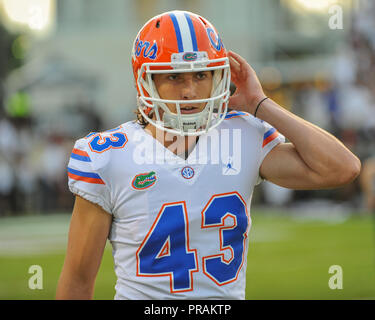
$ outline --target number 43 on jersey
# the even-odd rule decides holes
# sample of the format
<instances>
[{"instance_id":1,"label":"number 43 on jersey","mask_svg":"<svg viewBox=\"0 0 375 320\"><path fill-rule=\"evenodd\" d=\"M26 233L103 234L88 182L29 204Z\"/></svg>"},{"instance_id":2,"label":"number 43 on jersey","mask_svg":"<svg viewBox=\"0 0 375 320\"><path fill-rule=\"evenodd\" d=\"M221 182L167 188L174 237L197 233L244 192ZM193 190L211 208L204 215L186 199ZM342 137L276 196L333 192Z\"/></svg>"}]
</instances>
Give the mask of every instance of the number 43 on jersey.
<instances>
[{"instance_id":1,"label":"number 43 on jersey","mask_svg":"<svg viewBox=\"0 0 375 320\"><path fill-rule=\"evenodd\" d=\"M188 214L185 201L164 204L158 214L150 230L137 251L137 275L147 277L170 277L170 291L173 293L193 290L193 273L199 271L197 253L197 249L191 249L189 245L189 229ZM202 210L202 230L209 228L217 228L219 233L219 252L214 252L210 255L202 258L203 273L218 285L225 285L236 280L244 261L245 243L249 221L245 202L237 192L214 195ZM224 254L229 250L230 257Z\"/></svg>"}]
</instances>

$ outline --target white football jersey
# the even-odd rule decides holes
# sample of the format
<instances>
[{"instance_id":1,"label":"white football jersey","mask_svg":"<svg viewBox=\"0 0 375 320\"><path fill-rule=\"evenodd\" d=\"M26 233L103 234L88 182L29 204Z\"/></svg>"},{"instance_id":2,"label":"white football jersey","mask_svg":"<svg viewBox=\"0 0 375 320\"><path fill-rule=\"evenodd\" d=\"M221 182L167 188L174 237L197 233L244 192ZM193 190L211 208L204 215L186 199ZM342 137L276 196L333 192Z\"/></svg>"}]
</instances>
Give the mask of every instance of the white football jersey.
<instances>
[{"instance_id":1,"label":"white football jersey","mask_svg":"<svg viewBox=\"0 0 375 320\"><path fill-rule=\"evenodd\" d=\"M267 123L244 112L231 111L218 127L201 136L186 160L176 155L151 136L134 120L109 131L92 133L76 142L68 165L69 187L72 192L100 206L113 216L109 239L113 247L114 266L117 278L115 299L245 299L245 291L249 233L251 225L250 206L254 186L260 182L259 169L264 158L271 149L284 140L283 136Z\"/></svg>"}]
</instances>

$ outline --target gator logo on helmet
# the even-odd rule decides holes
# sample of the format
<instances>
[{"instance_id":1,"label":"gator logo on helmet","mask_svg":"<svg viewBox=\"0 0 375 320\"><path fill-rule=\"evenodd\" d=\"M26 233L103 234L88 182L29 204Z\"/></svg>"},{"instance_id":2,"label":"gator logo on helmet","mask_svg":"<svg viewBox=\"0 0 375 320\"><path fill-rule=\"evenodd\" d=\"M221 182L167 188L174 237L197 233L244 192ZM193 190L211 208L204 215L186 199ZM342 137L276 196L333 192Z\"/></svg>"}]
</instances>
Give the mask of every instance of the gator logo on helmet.
<instances>
[{"instance_id":1,"label":"gator logo on helmet","mask_svg":"<svg viewBox=\"0 0 375 320\"><path fill-rule=\"evenodd\" d=\"M143 190L149 188L155 184L157 179L156 177L156 173L153 171L152 171L148 173L142 173L135 176L131 183L132 187L136 190Z\"/></svg>"},{"instance_id":2,"label":"gator logo on helmet","mask_svg":"<svg viewBox=\"0 0 375 320\"><path fill-rule=\"evenodd\" d=\"M189 52L185 53L182 57L182 59L185 61L196 61L198 57L197 54L197 53L192 52Z\"/></svg>"}]
</instances>

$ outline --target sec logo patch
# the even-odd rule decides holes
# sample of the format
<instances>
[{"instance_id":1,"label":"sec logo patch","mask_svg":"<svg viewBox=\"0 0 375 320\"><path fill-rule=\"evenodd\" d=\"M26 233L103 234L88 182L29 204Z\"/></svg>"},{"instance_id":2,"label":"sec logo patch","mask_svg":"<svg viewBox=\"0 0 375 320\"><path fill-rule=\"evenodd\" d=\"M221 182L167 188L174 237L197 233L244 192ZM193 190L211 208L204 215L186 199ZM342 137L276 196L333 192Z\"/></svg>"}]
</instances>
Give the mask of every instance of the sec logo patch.
<instances>
[{"instance_id":1,"label":"sec logo patch","mask_svg":"<svg viewBox=\"0 0 375 320\"><path fill-rule=\"evenodd\" d=\"M184 166L186 167L182 168L181 173L182 177L186 179L190 179L193 178L193 177L195 173L193 168L188 166Z\"/></svg>"}]
</instances>

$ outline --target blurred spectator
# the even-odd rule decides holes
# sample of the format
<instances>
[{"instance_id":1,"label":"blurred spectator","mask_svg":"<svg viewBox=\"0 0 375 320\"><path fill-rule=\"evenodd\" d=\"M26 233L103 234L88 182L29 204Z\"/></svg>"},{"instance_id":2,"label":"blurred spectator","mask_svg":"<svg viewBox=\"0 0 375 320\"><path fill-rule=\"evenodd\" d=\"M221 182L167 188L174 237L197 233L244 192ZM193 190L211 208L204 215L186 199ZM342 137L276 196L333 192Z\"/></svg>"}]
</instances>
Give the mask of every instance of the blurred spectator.
<instances>
[{"instance_id":1,"label":"blurred spectator","mask_svg":"<svg viewBox=\"0 0 375 320\"><path fill-rule=\"evenodd\" d=\"M289 204L293 198L293 190L282 187L279 186L274 184L267 181L264 181L261 186L262 186L264 197L265 202L270 205L275 206L285 206Z\"/></svg>"},{"instance_id":2,"label":"blurred spectator","mask_svg":"<svg viewBox=\"0 0 375 320\"><path fill-rule=\"evenodd\" d=\"M68 155L63 144L64 140L63 137L56 134L51 134L38 151L39 153L39 180L41 192L40 202L41 210L45 212L56 211L58 198L60 181L62 181L66 174L66 163Z\"/></svg>"},{"instance_id":3,"label":"blurred spectator","mask_svg":"<svg viewBox=\"0 0 375 320\"><path fill-rule=\"evenodd\" d=\"M14 197L15 193L14 194L15 184L15 178L12 166L8 164L6 160L0 157L0 216L6 215L11 212L15 212L15 201Z\"/></svg>"},{"instance_id":4,"label":"blurred spectator","mask_svg":"<svg viewBox=\"0 0 375 320\"><path fill-rule=\"evenodd\" d=\"M17 143L15 143L17 140L17 132L15 127L8 118L4 118L0 120L0 155L10 162L11 163L12 160L18 149L18 147Z\"/></svg>"},{"instance_id":5,"label":"blurred spectator","mask_svg":"<svg viewBox=\"0 0 375 320\"><path fill-rule=\"evenodd\" d=\"M55 130L41 130L45 124L33 120L29 112L3 117L0 121L0 215L42 212L52 212L70 210L73 203L73 198L67 187L66 168L70 153L77 136L71 136L70 123L62 124ZM79 101L74 108L74 112L67 107L67 117L82 119L80 128L75 128L75 133L82 137L91 131L100 131L102 122L92 103L83 103Z\"/></svg>"}]
</instances>

